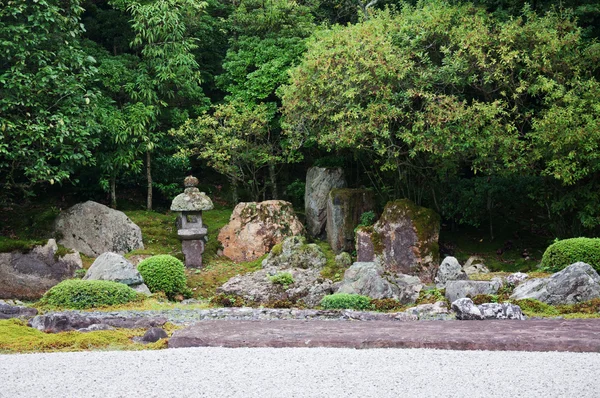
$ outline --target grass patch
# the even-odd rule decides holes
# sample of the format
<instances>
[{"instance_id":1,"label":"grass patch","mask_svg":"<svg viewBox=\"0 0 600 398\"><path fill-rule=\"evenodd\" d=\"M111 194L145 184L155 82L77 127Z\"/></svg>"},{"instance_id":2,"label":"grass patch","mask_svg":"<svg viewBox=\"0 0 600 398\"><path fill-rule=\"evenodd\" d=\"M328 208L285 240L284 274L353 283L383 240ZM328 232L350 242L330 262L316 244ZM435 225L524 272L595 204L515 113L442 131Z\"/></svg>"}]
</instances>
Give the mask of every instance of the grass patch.
<instances>
[{"instance_id":1,"label":"grass patch","mask_svg":"<svg viewBox=\"0 0 600 398\"><path fill-rule=\"evenodd\" d=\"M16 251L23 253L27 253L31 251L35 246L44 245L47 243L47 240L30 240L12 239L8 237L0 236L0 253L4 253Z\"/></svg>"},{"instance_id":2,"label":"grass patch","mask_svg":"<svg viewBox=\"0 0 600 398\"><path fill-rule=\"evenodd\" d=\"M133 350L166 348L166 338L158 342L146 345L136 343L131 340L134 336L142 336L146 330L138 329L119 329L107 331L97 331L85 333L77 332L65 332L53 334L43 332L27 326L25 322L20 320L0 320L0 353L52 352L95 350Z\"/></svg>"}]
</instances>

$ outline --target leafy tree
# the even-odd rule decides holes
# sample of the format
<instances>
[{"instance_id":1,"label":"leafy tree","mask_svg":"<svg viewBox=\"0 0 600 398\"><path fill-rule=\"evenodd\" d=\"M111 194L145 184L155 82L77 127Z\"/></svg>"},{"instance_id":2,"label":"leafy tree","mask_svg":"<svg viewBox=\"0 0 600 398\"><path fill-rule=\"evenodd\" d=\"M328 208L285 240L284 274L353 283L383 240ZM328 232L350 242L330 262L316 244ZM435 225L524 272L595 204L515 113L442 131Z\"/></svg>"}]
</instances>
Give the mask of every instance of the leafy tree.
<instances>
[{"instance_id":1,"label":"leafy tree","mask_svg":"<svg viewBox=\"0 0 600 398\"><path fill-rule=\"evenodd\" d=\"M443 180L467 173L472 175L509 176L549 174L563 159L566 142L585 158L560 167L562 173L572 166L571 175L581 178L595 173L595 150L598 140L591 132L597 125L594 75L598 68L593 45L588 45L571 17L564 13L550 13L542 18L527 9L522 17L500 22L478 8L468 5L453 6L443 1L420 2L417 7L405 6L399 13L383 12L374 14L368 21L347 27L335 26L328 30L318 31L308 43L308 49L300 65L291 71L291 83L282 89L286 133L296 147L316 144L328 150L348 149L369 153L382 170L396 171L397 179L428 187L433 196ZM586 139L566 138L565 127L585 135ZM562 118L563 122L550 129L551 120ZM564 138L556 139L552 135L562 134ZM547 143L553 139L556 147Z\"/></svg>"},{"instance_id":2,"label":"leafy tree","mask_svg":"<svg viewBox=\"0 0 600 398\"><path fill-rule=\"evenodd\" d=\"M262 180L262 171L270 165L281 161L281 154L272 141L273 137L270 128L273 109L264 104L253 106L240 101L233 101L215 107L212 115L207 113L195 120L189 120L179 130L171 132L187 145L181 152L181 156L197 156L218 172L228 178L233 188L233 202L238 203L238 194L237 187L240 185L248 189L254 201L258 201L263 194L266 186Z\"/></svg>"},{"instance_id":3,"label":"leafy tree","mask_svg":"<svg viewBox=\"0 0 600 398\"><path fill-rule=\"evenodd\" d=\"M0 179L5 197L16 189L28 192L33 185L44 183L61 183L72 180L77 169L94 161L93 150L98 144L98 121L95 115L97 93L89 88L89 83L95 74L94 59L81 50L79 41L82 30L80 17L83 10L77 0L66 3L54 0L42 0L31 2L0 0Z\"/></svg>"}]
</instances>

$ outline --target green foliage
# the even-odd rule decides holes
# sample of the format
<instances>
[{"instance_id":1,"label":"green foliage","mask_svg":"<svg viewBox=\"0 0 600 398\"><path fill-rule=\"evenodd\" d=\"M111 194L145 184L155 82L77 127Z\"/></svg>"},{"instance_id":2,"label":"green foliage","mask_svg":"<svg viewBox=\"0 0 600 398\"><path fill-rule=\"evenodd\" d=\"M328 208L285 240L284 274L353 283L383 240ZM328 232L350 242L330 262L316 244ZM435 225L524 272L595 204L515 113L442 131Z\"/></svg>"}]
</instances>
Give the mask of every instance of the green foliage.
<instances>
[{"instance_id":1,"label":"green foliage","mask_svg":"<svg viewBox=\"0 0 600 398\"><path fill-rule=\"evenodd\" d=\"M288 272L280 272L270 277L269 276L270 281L274 284L278 284L280 285L285 289L286 289L295 282L294 281L292 274Z\"/></svg>"},{"instance_id":2,"label":"green foliage","mask_svg":"<svg viewBox=\"0 0 600 398\"><path fill-rule=\"evenodd\" d=\"M366 310L371 308L371 300L369 297L360 295L353 294L339 293L326 296L322 299L320 304L322 308L327 309L343 309Z\"/></svg>"},{"instance_id":3,"label":"green foliage","mask_svg":"<svg viewBox=\"0 0 600 398\"><path fill-rule=\"evenodd\" d=\"M177 130L171 132L186 146L180 151L181 156L197 156L218 172L226 176L234 186L241 185L247 188L251 193L253 199L257 202L267 185L261 180L262 172L271 165L282 162L281 148L273 141L274 137L271 133L270 122L273 110L265 104L254 106L239 101L235 101L214 107L214 114L206 113L195 120L189 120Z\"/></svg>"},{"instance_id":4,"label":"green foliage","mask_svg":"<svg viewBox=\"0 0 600 398\"><path fill-rule=\"evenodd\" d=\"M66 280L53 287L40 299L39 304L43 306L74 309L83 309L123 304L140 299L140 295L125 284L109 281L72 279L74 280Z\"/></svg>"},{"instance_id":5,"label":"green foliage","mask_svg":"<svg viewBox=\"0 0 600 398\"><path fill-rule=\"evenodd\" d=\"M374 224L376 220L376 216L374 212L375 211L370 210L370 211L363 212L360 217L360 222L359 226L370 226Z\"/></svg>"},{"instance_id":6,"label":"green foliage","mask_svg":"<svg viewBox=\"0 0 600 398\"><path fill-rule=\"evenodd\" d=\"M44 183L54 184L69 181L79 167L93 162L93 149L99 144L98 135L99 125L95 113L97 92L89 88L95 72L94 59L83 52L79 43L81 33L80 16L83 10L79 0L70 1L66 4L56 0L40 0L36 2L18 2L2 0L0 4L0 40L2 51L0 59L0 177L3 199L29 190L32 185Z\"/></svg>"},{"instance_id":7,"label":"green foliage","mask_svg":"<svg viewBox=\"0 0 600 398\"><path fill-rule=\"evenodd\" d=\"M542 316L546 317L551 316L558 316L559 312L555 307L545 303L539 301L534 299L523 299L519 300L515 300L514 304L518 305L526 316Z\"/></svg>"},{"instance_id":8,"label":"green foliage","mask_svg":"<svg viewBox=\"0 0 600 398\"><path fill-rule=\"evenodd\" d=\"M164 292L170 299L179 294L185 295L189 294L186 284L185 266L181 261L174 257L169 255L157 255L146 259L139 263L137 268L151 292Z\"/></svg>"},{"instance_id":9,"label":"green foliage","mask_svg":"<svg viewBox=\"0 0 600 398\"><path fill-rule=\"evenodd\" d=\"M305 182L297 179L286 186L285 191L286 195L290 201L294 206L304 208L304 197L306 186Z\"/></svg>"},{"instance_id":10,"label":"green foliage","mask_svg":"<svg viewBox=\"0 0 600 398\"><path fill-rule=\"evenodd\" d=\"M557 272L574 263L579 262L584 262L590 265L599 272L600 270L600 239L596 238L573 238L557 241L549 246L544 253L542 259L541 268L548 272Z\"/></svg>"}]
</instances>

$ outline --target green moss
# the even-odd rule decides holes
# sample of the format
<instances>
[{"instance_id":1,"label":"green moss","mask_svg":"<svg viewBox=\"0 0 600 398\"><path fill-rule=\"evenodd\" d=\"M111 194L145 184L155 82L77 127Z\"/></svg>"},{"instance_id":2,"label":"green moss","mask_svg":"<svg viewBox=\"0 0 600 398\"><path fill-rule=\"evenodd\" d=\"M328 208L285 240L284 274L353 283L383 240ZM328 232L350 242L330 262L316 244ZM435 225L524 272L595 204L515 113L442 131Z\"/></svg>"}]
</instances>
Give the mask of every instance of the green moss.
<instances>
[{"instance_id":1,"label":"green moss","mask_svg":"<svg viewBox=\"0 0 600 398\"><path fill-rule=\"evenodd\" d=\"M339 267L335 260L335 256L336 256L328 242L324 241L315 241L315 243L321 250L324 254L326 258L326 263L320 274L323 278L332 280L333 282L337 282L342 280L346 268Z\"/></svg>"},{"instance_id":2,"label":"green moss","mask_svg":"<svg viewBox=\"0 0 600 398\"><path fill-rule=\"evenodd\" d=\"M71 351L119 349L130 350L166 348L166 340L148 345L142 345L132 341L133 336L142 336L146 330L136 329L120 329L108 331L97 331L85 333L77 332L68 332L49 334L27 326L24 321L12 319L10 320L0 320L0 353L48 352Z\"/></svg>"},{"instance_id":3,"label":"green moss","mask_svg":"<svg viewBox=\"0 0 600 398\"><path fill-rule=\"evenodd\" d=\"M65 256L68 254L74 253L74 251L59 244L57 244L57 250L54 255L55 262L56 261L60 260L58 259Z\"/></svg>"},{"instance_id":4,"label":"green moss","mask_svg":"<svg viewBox=\"0 0 600 398\"><path fill-rule=\"evenodd\" d=\"M282 245L283 244L279 243L272 247L270 254L271 253L275 256L281 255L282 251Z\"/></svg>"},{"instance_id":5,"label":"green moss","mask_svg":"<svg viewBox=\"0 0 600 398\"><path fill-rule=\"evenodd\" d=\"M0 253L3 253L16 251L22 253L27 253L31 251L35 246L42 246L46 244L48 240L27 240L11 239L7 237L0 236Z\"/></svg>"},{"instance_id":6,"label":"green moss","mask_svg":"<svg viewBox=\"0 0 600 398\"><path fill-rule=\"evenodd\" d=\"M548 304L541 302L537 300L528 298L528 299L515 300L513 303L519 306L525 315L531 317L555 317L561 314L560 313L557 308Z\"/></svg>"}]
</instances>

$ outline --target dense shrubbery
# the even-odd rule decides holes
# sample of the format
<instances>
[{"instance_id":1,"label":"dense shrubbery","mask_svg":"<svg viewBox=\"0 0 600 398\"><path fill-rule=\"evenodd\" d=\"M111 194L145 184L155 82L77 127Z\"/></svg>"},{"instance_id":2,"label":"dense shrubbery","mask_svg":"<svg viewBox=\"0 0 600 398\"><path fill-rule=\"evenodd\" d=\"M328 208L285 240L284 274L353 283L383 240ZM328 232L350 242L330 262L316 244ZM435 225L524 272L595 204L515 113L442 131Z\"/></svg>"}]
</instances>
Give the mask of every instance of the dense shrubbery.
<instances>
[{"instance_id":1,"label":"dense shrubbery","mask_svg":"<svg viewBox=\"0 0 600 398\"><path fill-rule=\"evenodd\" d=\"M144 280L151 292L164 292L170 299L179 294L187 295L189 292L186 286L185 268L182 262L173 256L167 255L157 255L144 260L138 265L138 269Z\"/></svg>"},{"instance_id":2,"label":"dense shrubbery","mask_svg":"<svg viewBox=\"0 0 600 398\"><path fill-rule=\"evenodd\" d=\"M572 238L558 241L548 247L543 255L541 265L544 270L551 272L557 272L574 263L579 262L584 262L589 264L598 271L600 271L600 239L582 238Z\"/></svg>"},{"instance_id":3,"label":"dense shrubbery","mask_svg":"<svg viewBox=\"0 0 600 398\"><path fill-rule=\"evenodd\" d=\"M55 307L59 307L75 309L82 309L123 304L139 299L142 296L136 292L125 284L109 281L93 280L66 280L51 288L40 300L40 304Z\"/></svg>"},{"instance_id":4,"label":"dense shrubbery","mask_svg":"<svg viewBox=\"0 0 600 398\"><path fill-rule=\"evenodd\" d=\"M366 310L371 308L371 299L365 296L353 294L340 293L336 293L336 294L325 296L322 300L320 304L322 308L327 309L343 309Z\"/></svg>"},{"instance_id":5,"label":"dense shrubbery","mask_svg":"<svg viewBox=\"0 0 600 398\"><path fill-rule=\"evenodd\" d=\"M269 277L270 281L274 284L278 284L282 285L285 290L288 286L294 283L294 280L292 275L288 272L281 272Z\"/></svg>"}]
</instances>

